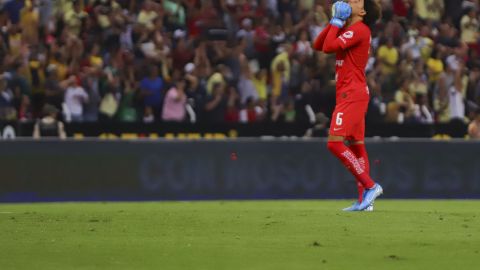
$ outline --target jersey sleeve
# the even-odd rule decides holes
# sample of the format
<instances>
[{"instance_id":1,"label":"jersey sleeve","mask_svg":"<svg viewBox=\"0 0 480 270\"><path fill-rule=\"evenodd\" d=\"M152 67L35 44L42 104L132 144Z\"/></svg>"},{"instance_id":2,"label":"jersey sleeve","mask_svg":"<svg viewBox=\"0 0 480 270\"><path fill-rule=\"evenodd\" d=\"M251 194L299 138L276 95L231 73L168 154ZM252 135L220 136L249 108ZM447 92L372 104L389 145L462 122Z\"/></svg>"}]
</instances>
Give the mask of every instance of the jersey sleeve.
<instances>
[{"instance_id":1,"label":"jersey sleeve","mask_svg":"<svg viewBox=\"0 0 480 270\"><path fill-rule=\"evenodd\" d=\"M351 27L345 32L341 35L339 35L340 28L336 26L331 26L331 28L327 35L326 39L324 43L323 50L326 53L334 53L340 51L346 50L360 43L364 39L366 38L366 32L362 29L358 27Z\"/></svg>"},{"instance_id":2,"label":"jersey sleeve","mask_svg":"<svg viewBox=\"0 0 480 270\"><path fill-rule=\"evenodd\" d=\"M324 43L331 26L329 23L328 26L323 29L322 32L318 35L314 41L313 45L313 49L317 50L318 51L322 51L323 49Z\"/></svg>"}]
</instances>

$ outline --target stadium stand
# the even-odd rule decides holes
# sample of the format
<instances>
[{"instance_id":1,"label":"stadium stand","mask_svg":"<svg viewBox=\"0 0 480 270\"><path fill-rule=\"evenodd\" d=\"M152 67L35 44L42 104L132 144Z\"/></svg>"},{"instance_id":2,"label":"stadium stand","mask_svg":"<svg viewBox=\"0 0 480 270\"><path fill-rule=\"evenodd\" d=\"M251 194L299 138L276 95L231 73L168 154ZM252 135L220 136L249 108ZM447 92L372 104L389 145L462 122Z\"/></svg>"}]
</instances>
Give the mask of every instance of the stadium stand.
<instances>
[{"instance_id":1,"label":"stadium stand","mask_svg":"<svg viewBox=\"0 0 480 270\"><path fill-rule=\"evenodd\" d=\"M41 117L45 104L55 106L67 122L148 122L162 121L215 123L290 122L308 121L331 113L335 102L334 57L312 51L310 43L327 24L331 0L300 0L296 1L274 0L180 0L72 0L5 0L0 2L0 121L33 121ZM466 124L474 119L480 104L480 85L479 0L382 0L383 18L372 29L372 50L367 73L372 98L368 118L371 123L424 124L458 122Z\"/></svg>"}]
</instances>

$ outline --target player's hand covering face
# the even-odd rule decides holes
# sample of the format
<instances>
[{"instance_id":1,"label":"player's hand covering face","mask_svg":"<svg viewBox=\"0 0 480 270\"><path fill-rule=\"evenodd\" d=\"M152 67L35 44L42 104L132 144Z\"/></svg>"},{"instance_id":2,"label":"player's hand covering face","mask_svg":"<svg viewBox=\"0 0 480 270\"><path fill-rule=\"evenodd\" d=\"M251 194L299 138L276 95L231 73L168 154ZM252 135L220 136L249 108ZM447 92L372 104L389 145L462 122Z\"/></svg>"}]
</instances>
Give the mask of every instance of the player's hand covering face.
<instances>
[{"instance_id":1,"label":"player's hand covering face","mask_svg":"<svg viewBox=\"0 0 480 270\"><path fill-rule=\"evenodd\" d=\"M340 1L333 4L332 9L332 18L330 22L330 24L331 24L340 28L341 28L345 25L346 21L351 15L352 10L351 6L347 3L342 1Z\"/></svg>"},{"instance_id":2,"label":"player's hand covering face","mask_svg":"<svg viewBox=\"0 0 480 270\"><path fill-rule=\"evenodd\" d=\"M333 4L332 7L332 18L335 18L345 21L351 16L352 10L351 6L347 3L343 1L339 1Z\"/></svg>"}]
</instances>

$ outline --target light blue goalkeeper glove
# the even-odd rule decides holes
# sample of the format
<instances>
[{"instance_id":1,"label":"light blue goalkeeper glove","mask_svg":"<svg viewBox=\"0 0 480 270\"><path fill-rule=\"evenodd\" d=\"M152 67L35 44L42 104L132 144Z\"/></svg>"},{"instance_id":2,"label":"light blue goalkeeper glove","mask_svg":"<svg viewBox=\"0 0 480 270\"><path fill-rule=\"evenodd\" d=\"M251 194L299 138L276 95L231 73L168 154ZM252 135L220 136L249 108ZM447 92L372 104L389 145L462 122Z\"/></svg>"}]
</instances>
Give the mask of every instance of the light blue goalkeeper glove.
<instances>
[{"instance_id":1,"label":"light blue goalkeeper glove","mask_svg":"<svg viewBox=\"0 0 480 270\"><path fill-rule=\"evenodd\" d=\"M332 18L330 22L330 24L331 24L340 28L343 28L347 19L351 16L351 12L352 12L351 6L347 3L342 1L337 1L332 7Z\"/></svg>"}]
</instances>

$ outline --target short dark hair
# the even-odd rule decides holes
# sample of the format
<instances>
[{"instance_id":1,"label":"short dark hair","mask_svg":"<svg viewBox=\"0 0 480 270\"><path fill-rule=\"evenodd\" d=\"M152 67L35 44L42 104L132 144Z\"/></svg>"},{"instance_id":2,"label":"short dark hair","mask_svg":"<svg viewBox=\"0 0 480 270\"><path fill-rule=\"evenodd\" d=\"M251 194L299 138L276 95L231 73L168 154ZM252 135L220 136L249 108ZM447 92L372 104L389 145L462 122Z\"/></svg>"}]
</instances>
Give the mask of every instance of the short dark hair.
<instances>
[{"instance_id":1,"label":"short dark hair","mask_svg":"<svg viewBox=\"0 0 480 270\"><path fill-rule=\"evenodd\" d=\"M366 14L363 19L363 22L370 27L374 25L382 16L382 9L380 4L375 0L364 0L364 9L366 12Z\"/></svg>"}]
</instances>

